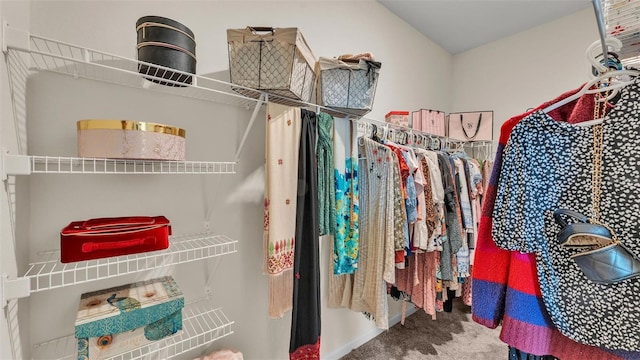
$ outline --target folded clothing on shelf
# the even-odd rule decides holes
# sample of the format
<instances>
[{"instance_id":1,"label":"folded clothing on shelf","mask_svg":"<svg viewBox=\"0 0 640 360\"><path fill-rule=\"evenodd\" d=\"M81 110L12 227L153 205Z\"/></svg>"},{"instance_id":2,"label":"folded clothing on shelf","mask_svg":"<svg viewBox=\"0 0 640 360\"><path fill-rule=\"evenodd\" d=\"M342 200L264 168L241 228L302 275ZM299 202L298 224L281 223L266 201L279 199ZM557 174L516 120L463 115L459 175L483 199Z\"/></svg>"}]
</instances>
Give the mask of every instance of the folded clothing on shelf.
<instances>
[{"instance_id":1,"label":"folded clothing on shelf","mask_svg":"<svg viewBox=\"0 0 640 360\"><path fill-rule=\"evenodd\" d=\"M177 333L182 329L182 310L184 306L184 298L183 294L172 277L168 276L160 278L139 282L83 294L82 293L75 323L75 335L78 347L78 359L101 359L128 352L145 345Z\"/></svg>"}]
</instances>

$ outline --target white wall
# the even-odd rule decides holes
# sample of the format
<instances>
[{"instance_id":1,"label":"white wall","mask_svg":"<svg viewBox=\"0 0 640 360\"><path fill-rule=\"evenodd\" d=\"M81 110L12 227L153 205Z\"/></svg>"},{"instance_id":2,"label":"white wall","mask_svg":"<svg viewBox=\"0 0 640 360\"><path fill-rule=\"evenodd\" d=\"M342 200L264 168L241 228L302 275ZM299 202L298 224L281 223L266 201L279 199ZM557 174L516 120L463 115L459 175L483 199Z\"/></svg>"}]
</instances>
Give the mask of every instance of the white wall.
<instances>
[{"instance_id":1,"label":"white wall","mask_svg":"<svg viewBox=\"0 0 640 360\"><path fill-rule=\"evenodd\" d=\"M23 242L13 242L13 227L24 229L28 222L28 216L22 217L16 223L12 223L8 215L15 211L22 212L22 209L15 207L15 199L18 197L28 202L28 179L18 179L12 178L4 184L6 191L0 192L0 243L0 274L5 274L12 279L25 268L18 267L18 263L24 263L28 257L29 245ZM29 311L28 298L9 304L7 311L2 311L0 326L0 359L9 359L14 356L20 357L23 352L23 347L29 347L21 339L28 339L29 327ZM14 121L13 110L11 103L11 93L8 86L8 73L5 59L0 69L0 151L18 152L17 132L24 134L24 124L17 125ZM13 26L24 29L29 29L29 15L30 5L28 1L0 1L0 18ZM9 40L14 34L7 33L3 27L0 31ZM20 95L16 93L17 99L20 99Z\"/></svg>"},{"instance_id":2,"label":"white wall","mask_svg":"<svg viewBox=\"0 0 640 360\"><path fill-rule=\"evenodd\" d=\"M587 9L535 28L501 39L480 47L453 56L453 77L451 97L452 111L494 110L494 139L497 140L501 123L513 116L523 113L529 108L535 107L567 91L578 87L590 79L590 75L585 53L590 44L598 40L597 23L592 9Z\"/></svg>"},{"instance_id":3,"label":"white wall","mask_svg":"<svg viewBox=\"0 0 640 360\"><path fill-rule=\"evenodd\" d=\"M449 103L451 68L451 57L446 51L427 39L375 1L370 0L348 1L316 1L308 0L286 1L213 1L68 1L33 1L31 32L124 56L135 58L135 22L140 16L155 15L170 17L188 26L196 35L198 63L197 74L228 73L228 55L225 29L251 26L298 27L316 56L331 57L346 53L370 51L382 62L382 70L377 89L375 107L368 117L381 120L389 110L413 110L421 106L447 110Z\"/></svg>"},{"instance_id":4,"label":"white wall","mask_svg":"<svg viewBox=\"0 0 640 360\"><path fill-rule=\"evenodd\" d=\"M287 359L291 315L272 321L267 316L267 279L262 273L262 204L225 203L226 196L264 161L264 123L257 121L241 157L237 174L212 176L117 176L29 175L29 197L21 197L18 204L29 209L30 227L18 234L19 241L27 242L31 252L58 248L58 231L70 221L95 217L137 214L164 215L171 219L175 235L201 231L204 221L210 221L216 231L239 240L238 253L215 259L182 265L149 274L145 273L32 294L25 305L30 311L30 336L24 338L27 347L61 335L72 334L78 298L81 293L171 272L189 300L204 296L207 282L213 284L212 299L234 322L234 334L214 343L212 348L229 347L240 349L248 359ZM383 64L374 108L369 117L381 120L389 110L428 108L448 110L452 68L450 55L373 1L344 2L204 1L193 2L175 1L31 1L29 17L32 33L135 59L135 21L143 15L167 16L188 25L196 35L199 74L228 77L226 29L248 26L299 27L316 55L330 57L345 53L372 51ZM172 97L47 73L38 73L29 80L28 119L29 155L76 156L75 121L87 118L131 119L172 124L187 129L187 159L231 161L251 112L234 107ZM349 345L361 342L376 334L375 328L360 313L326 308L326 294L323 294L322 321L322 353L325 358L336 357L349 350ZM322 264L329 264L327 240L322 238ZM398 315L401 304L391 301L390 317ZM326 291L327 266L322 266L322 292Z\"/></svg>"}]
</instances>

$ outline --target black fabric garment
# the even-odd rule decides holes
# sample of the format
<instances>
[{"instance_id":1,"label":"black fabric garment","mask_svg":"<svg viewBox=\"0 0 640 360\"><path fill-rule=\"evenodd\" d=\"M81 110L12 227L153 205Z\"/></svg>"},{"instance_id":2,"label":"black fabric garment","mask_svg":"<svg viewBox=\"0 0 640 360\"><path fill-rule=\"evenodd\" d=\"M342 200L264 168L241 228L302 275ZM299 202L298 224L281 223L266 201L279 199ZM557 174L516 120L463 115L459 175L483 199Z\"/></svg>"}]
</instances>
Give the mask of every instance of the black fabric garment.
<instances>
[{"instance_id":1,"label":"black fabric garment","mask_svg":"<svg viewBox=\"0 0 640 360\"><path fill-rule=\"evenodd\" d=\"M441 175L444 191L445 217L447 232L447 238L442 242L441 265L441 279L444 281L453 281L452 255L457 253L462 245L462 241L461 226L459 220L457 208L459 207L455 191L454 177L450 163L450 158L442 153L438 153L438 164L441 171Z\"/></svg>"},{"instance_id":2,"label":"black fabric garment","mask_svg":"<svg viewBox=\"0 0 640 360\"><path fill-rule=\"evenodd\" d=\"M509 347L509 355L508 359L511 360L556 360L558 359L550 355L539 356L530 354L519 350L515 348L511 347Z\"/></svg>"},{"instance_id":3,"label":"black fabric garment","mask_svg":"<svg viewBox=\"0 0 640 360\"><path fill-rule=\"evenodd\" d=\"M296 236L295 240L293 302L292 319L290 343L290 359L306 358L311 359L319 359L320 336L321 330L320 303L319 238L317 168L315 152L316 128L316 113L301 109L302 131L299 152L298 187L296 219Z\"/></svg>"},{"instance_id":4,"label":"black fabric garment","mask_svg":"<svg viewBox=\"0 0 640 360\"><path fill-rule=\"evenodd\" d=\"M447 299L443 304L443 311L446 312L452 312L453 308L453 301L456 295L456 291L455 290L451 290L447 287L446 289L447 293Z\"/></svg>"},{"instance_id":5,"label":"black fabric garment","mask_svg":"<svg viewBox=\"0 0 640 360\"><path fill-rule=\"evenodd\" d=\"M450 212L455 211L457 205L456 204L454 192L455 190L452 176L447 174L451 174L452 172L449 158L445 155L441 153L438 153L438 164L440 168L441 172L441 180L443 184L444 194L444 202L446 206L446 210Z\"/></svg>"}]
</instances>

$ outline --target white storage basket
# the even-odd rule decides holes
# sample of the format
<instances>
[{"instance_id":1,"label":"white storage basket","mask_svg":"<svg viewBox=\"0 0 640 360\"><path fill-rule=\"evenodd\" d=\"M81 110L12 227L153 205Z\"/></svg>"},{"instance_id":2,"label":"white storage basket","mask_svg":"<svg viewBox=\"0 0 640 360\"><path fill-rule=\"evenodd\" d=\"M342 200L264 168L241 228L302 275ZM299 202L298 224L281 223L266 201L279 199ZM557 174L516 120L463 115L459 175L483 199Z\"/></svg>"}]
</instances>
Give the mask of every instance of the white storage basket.
<instances>
[{"instance_id":1,"label":"white storage basket","mask_svg":"<svg viewBox=\"0 0 640 360\"><path fill-rule=\"evenodd\" d=\"M231 83L284 97L309 102L315 81L314 65L317 61L298 28L276 28L248 27L244 29L227 29ZM234 91L252 97L257 97L259 93L233 86ZM278 102L277 98L270 101Z\"/></svg>"},{"instance_id":2,"label":"white storage basket","mask_svg":"<svg viewBox=\"0 0 640 360\"><path fill-rule=\"evenodd\" d=\"M321 57L319 61L319 81L317 93L317 104L337 110L338 115L343 115L349 114L359 116L363 116L372 110L381 63L377 62L361 60L351 61L323 58Z\"/></svg>"}]
</instances>

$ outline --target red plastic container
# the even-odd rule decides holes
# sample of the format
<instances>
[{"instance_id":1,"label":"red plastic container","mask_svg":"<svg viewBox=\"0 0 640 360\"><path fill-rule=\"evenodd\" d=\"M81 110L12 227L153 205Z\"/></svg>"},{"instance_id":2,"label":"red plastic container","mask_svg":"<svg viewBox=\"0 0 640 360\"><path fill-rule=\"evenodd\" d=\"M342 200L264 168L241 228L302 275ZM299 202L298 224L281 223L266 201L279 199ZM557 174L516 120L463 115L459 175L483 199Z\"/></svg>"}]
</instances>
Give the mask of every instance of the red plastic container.
<instances>
[{"instance_id":1,"label":"red plastic container","mask_svg":"<svg viewBox=\"0 0 640 360\"><path fill-rule=\"evenodd\" d=\"M61 262L66 263L139 253L160 250L168 248L169 244L168 236L172 234L169 220L163 216L150 217L146 216L131 217L101 218L72 222L62 230L60 236Z\"/></svg>"}]
</instances>

